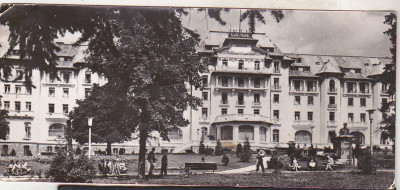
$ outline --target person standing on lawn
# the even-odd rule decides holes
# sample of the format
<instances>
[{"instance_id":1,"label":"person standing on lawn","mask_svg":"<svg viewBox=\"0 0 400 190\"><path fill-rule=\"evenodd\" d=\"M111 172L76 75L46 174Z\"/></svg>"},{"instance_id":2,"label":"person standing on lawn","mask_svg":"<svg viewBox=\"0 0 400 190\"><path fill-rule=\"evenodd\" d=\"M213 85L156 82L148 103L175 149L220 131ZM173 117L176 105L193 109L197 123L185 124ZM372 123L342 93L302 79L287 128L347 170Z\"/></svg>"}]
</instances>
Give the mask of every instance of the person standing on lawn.
<instances>
[{"instance_id":1,"label":"person standing on lawn","mask_svg":"<svg viewBox=\"0 0 400 190\"><path fill-rule=\"evenodd\" d=\"M265 151L261 150L262 149L257 149L258 154L256 158L257 158L256 171L257 173L259 169L260 166L264 175L265 174L265 170L263 162L263 158L265 155Z\"/></svg>"},{"instance_id":2,"label":"person standing on lawn","mask_svg":"<svg viewBox=\"0 0 400 190\"><path fill-rule=\"evenodd\" d=\"M168 151L164 151L163 156L161 162L161 171L160 175L162 176L166 175L164 176L167 176L167 172L168 160Z\"/></svg>"},{"instance_id":3,"label":"person standing on lawn","mask_svg":"<svg viewBox=\"0 0 400 190\"><path fill-rule=\"evenodd\" d=\"M155 149L156 148L152 148L152 149L149 153L147 159L148 160L150 164L150 168L149 171L148 176L153 176L154 164L155 163L157 159L155 157L155 153L154 155Z\"/></svg>"}]
</instances>

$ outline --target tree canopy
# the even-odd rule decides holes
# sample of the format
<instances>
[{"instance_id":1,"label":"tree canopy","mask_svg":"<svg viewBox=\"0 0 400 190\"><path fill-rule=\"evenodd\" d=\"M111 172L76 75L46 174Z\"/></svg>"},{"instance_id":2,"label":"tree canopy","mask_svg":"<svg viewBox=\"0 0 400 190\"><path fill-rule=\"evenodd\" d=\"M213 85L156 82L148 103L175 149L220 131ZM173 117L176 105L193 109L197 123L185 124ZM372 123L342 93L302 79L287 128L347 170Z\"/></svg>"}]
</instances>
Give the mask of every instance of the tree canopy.
<instances>
[{"instance_id":1,"label":"tree canopy","mask_svg":"<svg viewBox=\"0 0 400 190\"><path fill-rule=\"evenodd\" d=\"M3 109L1 109L0 112L0 139L1 139L5 140L7 136L7 132L9 129L9 125L6 119L8 115L8 111ZM1 108L2 104L0 100L0 106ZM0 98L1 99L1 95Z\"/></svg>"}]
</instances>

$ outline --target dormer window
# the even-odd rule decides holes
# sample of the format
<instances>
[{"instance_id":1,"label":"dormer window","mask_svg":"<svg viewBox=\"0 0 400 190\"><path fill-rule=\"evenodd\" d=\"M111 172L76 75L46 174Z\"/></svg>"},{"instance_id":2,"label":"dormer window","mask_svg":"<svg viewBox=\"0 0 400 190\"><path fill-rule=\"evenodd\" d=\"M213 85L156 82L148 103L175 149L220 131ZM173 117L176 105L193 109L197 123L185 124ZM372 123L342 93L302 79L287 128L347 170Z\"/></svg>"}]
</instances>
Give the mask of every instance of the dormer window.
<instances>
[{"instance_id":1,"label":"dormer window","mask_svg":"<svg viewBox=\"0 0 400 190\"><path fill-rule=\"evenodd\" d=\"M316 65L320 65L320 62L315 62Z\"/></svg>"},{"instance_id":2,"label":"dormer window","mask_svg":"<svg viewBox=\"0 0 400 190\"><path fill-rule=\"evenodd\" d=\"M310 71L310 68L309 67L305 67L304 66L303 71L308 72Z\"/></svg>"},{"instance_id":3,"label":"dormer window","mask_svg":"<svg viewBox=\"0 0 400 190\"><path fill-rule=\"evenodd\" d=\"M227 67L228 65L228 60L227 59L223 59L222 61L222 65L223 67Z\"/></svg>"},{"instance_id":4,"label":"dormer window","mask_svg":"<svg viewBox=\"0 0 400 190\"><path fill-rule=\"evenodd\" d=\"M239 69L241 70L244 69L244 60L239 60L238 66L238 70Z\"/></svg>"},{"instance_id":5,"label":"dormer window","mask_svg":"<svg viewBox=\"0 0 400 190\"><path fill-rule=\"evenodd\" d=\"M301 58L296 58L295 61L297 63L301 63L302 58L301 60Z\"/></svg>"},{"instance_id":6,"label":"dormer window","mask_svg":"<svg viewBox=\"0 0 400 190\"><path fill-rule=\"evenodd\" d=\"M260 61L255 61L255 70L260 70Z\"/></svg>"},{"instance_id":7,"label":"dormer window","mask_svg":"<svg viewBox=\"0 0 400 190\"><path fill-rule=\"evenodd\" d=\"M370 64L368 63L366 63L363 65L368 67Z\"/></svg>"},{"instance_id":8,"label":"dormer window","mask_svg":"<svg viewBox=\"0 0 400 190\"><path fill-rule=\"evenodd\" d=\"M65 61L70 62L72 61L72 57L65 57Z\"/></svg>"},{"instance_id":9,"label":"dormer window","mask_svg":"<svg viewBox=\"0 0 400 190\"><path fill-rule=\"evenodd\" d=\"M361 73L361 69L355 69L355 71L354 69L355 73Z\"/></svg>"}]
</instances>

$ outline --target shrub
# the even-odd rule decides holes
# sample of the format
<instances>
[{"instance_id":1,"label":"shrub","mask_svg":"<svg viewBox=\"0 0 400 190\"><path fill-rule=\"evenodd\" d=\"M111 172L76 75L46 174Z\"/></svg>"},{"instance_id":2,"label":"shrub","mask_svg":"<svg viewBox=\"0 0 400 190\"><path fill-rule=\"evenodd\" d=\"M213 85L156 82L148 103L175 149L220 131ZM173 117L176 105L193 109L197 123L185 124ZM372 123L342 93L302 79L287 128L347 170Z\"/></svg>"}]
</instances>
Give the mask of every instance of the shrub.
<instances>
[{"instance_id":1,"label":"shrub","mask_svg":"<svg viewBox=\"0 0 400 190\"><path fill-rule=\"evenodd\" d=\"M76 155L80 155L82 151L81 151L80 147L77 147L75 153Z\"/></svg>"},{"instance_id":2,"label":"shrub","mask_svg":"<svg viewBox=\"0 0 400 190\"><path fill-rule=\"evenodd\" d=\"M363 155L359 158L358 165L358 169L360 169L363 174L371 174L376 171L376 168L374 163L370 154L367 153Z\"/></svg>"},{"instance_id":3,"label":"shrub","mask_svg":"<svg viewBox=\"0 0 400 190\"><path fill-rule=\"evenodd\" d=\"M52 177L55 182L81 182L79 183L89 182L95 177L96 171L93 163L83 154L79 155L74 155L71 151L69 155L67 152L62 151L55 156L52 161L50 167L48 171L48 175Z\"/></svg>"},{"instance_id":4,"label":"shrub","mask_svg":"<svg viewBox=\"0 0 400 190\"><path fill-rule=\"evenodd\" d=\"M244 144L243 150L240 155L240 161L243 162L249 162L249 161L251 157L251 150L250 143L248 138L246 138L246 140Z\"/></svg>"},{"instance_id":5,"label":"shrub","mask_svg":"<svg viewBox=\"0 0 400 190\"><path fill-rule=\"evenodd\" d=\"M27 156L32 156L32 154L31 150L27 150Z\"/></svg>"},{"instance_id":6,"label":"shrub","mask_svg":"<svg viewBox=\"0 0 400 190\"><path fill-rule=\"evenodd\" d=\"M14 149L13 148L10 154L10 156L16 156L16 153Z\"/></svg>"},{"instance_id":7,"label":"shrub","mask_svg":"<svg viewBox=\"0 0 400 190\"><path fill-rule=\"evenodd\" d=\"M220 156L218 155L222 155L222 146L220 141L218 138L217 143L215 149L215 155Z\"/></svg>"},{"instance_id":8,"label":"shrub","mask_svg":"<svg viewBox=\"0 0 400 190\"><path fill-rule=\"evenodd\" d=\"M240 142L236 147L236 156L239 158L240 155L243 150L243 148Z\"/></svg>"},{"instance_id":9,"label":"shrub","mask_svg":"<svg viewBox=\"0 0 400 190\"><path fill-rule=\"evenodd\" d=\"M281 169L282 169L284 165L282 161L279 160L279 153L276 151L275 151L269 162L269 166L273 169L274 169L274 173L277 174L280 168Z\"/></svg>"},{"instance_id":10,"label":"shrub","mask_svg":"<svg viewBox=\"0 0 400 190\"><path fill-rule=\"evenodd\" d=\"M205 153L207 155L212 155L214 153L214 149L210 148L206 148Z\"/></svg>"},{"instance_id":11,"label":"shrub","mask_svg":"<svg viewBox=\"0 0 400 190\"><path fill-rule=\"evenodd\" d=\"M205 147L203 139L201 139L199 149L199 154L205 154Z\"/></svg>"},{"instance_id":12,"label":"shrub","mask_svg":"<svg viewBox=\"0 0 400 190\"><path fill-rule=\"evenodd\" d=\"M229 164L229 158L225 155L227 154L224 154L221 161L222 161L223 165L226 166Z\"/></svg>"}]
</instances>

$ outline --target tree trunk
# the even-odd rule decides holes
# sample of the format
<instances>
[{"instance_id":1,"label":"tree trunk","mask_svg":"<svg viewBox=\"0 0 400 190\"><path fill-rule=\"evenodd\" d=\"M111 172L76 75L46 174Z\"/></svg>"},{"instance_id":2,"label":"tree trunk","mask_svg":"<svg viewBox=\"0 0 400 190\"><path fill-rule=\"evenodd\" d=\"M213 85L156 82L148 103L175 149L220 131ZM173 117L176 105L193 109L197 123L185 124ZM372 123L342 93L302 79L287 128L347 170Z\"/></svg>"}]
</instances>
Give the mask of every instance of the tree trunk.
<instances>
[{"instance_id":1,"label":"tree trunk","mask_svg":"<svg viewBox=\"0 0 400 190\"><path fill-rule=\"evenodd\" d=\"M147 131L145 130L140 130L139 143L139 154L138 171L138 179L144 179L146 174L145 175L145 171L146 149L146 144L148 136Z\"/></svg>"},{"instance_id":2,"label":"tree trunk","mask_svg":"<svg viewBox=\"0 0 400 190\"><path fill-rule=\"evenodd\" d=\"M107 142L106 154L109 155L111 155L111 142Z\"/></svg>"}]
</instances>

